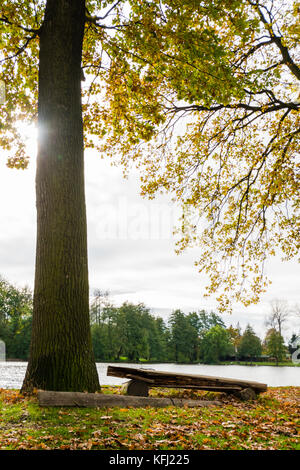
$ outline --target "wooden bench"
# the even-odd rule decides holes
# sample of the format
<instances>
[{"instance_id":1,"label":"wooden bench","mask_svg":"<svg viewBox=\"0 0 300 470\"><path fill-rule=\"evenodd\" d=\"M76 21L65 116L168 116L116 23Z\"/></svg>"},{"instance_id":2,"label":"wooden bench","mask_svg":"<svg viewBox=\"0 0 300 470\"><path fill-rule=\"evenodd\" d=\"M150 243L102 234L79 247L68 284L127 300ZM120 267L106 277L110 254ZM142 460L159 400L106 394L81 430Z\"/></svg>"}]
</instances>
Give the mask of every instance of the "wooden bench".
<instances>
[{"instance_id":1,"label":"wooden bench","mask_svg":"<svg viewBox=\"0 0 300 470\"><path fill-rule=\"evenodd\" d=\"M149 388L155 387L170 388L176 388L193 389L228 393L237 395L244 399L252 399L258 394L267 391L267 384L257 382L219 377L199 375L176 373L162 371L158 371L150 369L143 369L115 366L108 366L106 375L130 379L126 386L126 392L128 395L141 396L148 396Z\"/></svg>"}]
</instances>

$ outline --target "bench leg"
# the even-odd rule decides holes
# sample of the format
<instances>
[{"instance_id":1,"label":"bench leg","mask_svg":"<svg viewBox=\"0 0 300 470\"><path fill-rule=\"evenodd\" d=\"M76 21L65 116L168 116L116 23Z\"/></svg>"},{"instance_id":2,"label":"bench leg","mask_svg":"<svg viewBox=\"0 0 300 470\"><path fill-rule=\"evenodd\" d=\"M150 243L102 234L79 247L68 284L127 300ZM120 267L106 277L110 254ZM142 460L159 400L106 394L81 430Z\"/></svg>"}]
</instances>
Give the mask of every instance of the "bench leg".
<instances>
[{"instance_id":1,"label":"bench leg","mask_svg":"<svg viewBox=\"0 0 300 470\"><path fill-rule=\"evenodd\" d=\"M147 397L149 393L149 388L147 383L140 381L134 380L130 380L124 384L122 388L124 392L128 395L139 396Z\"/></svg>"},{"instance_id":2,"label":"bench leg","mask_svg":"<svg viewBox=\"0 0 300 470\"><path fill-rule=\"evenodd\" d=\"M254 390L251 388L245 388L240 391L233 394L244 401L250 400L254 400L256 398L256 394Z\"/></svg>"}]
</instances>

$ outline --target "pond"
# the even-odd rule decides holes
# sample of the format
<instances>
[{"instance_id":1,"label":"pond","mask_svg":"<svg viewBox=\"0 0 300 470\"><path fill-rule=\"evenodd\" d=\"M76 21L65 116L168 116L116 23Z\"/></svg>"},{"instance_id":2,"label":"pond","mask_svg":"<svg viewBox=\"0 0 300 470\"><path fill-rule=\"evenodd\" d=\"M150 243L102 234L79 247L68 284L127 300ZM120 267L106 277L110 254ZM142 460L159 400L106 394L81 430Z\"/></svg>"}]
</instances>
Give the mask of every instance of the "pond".
<instances>
[{"instance_id":1,"label":"pond","mask_svg":"<svg viewBox=\"0 0 300 470\"><path fill-rule=\"evenodd\" d=\"M106 376L107 365L118 365L126 367L149 368L160 371L163 371L223 377L250 380L265 383L269 386L273 387L280 386L300 386L300 367L253 366L231 365L215 365L195 364L191 365L162 363L158 364L128 364L123 362L119 364L115 363L97 363L97 368L101 385L120 385L127 380ZM0 388L17 389L21 387L27 366L27 362L0 362Z\"/></svg>"}]
</instances>

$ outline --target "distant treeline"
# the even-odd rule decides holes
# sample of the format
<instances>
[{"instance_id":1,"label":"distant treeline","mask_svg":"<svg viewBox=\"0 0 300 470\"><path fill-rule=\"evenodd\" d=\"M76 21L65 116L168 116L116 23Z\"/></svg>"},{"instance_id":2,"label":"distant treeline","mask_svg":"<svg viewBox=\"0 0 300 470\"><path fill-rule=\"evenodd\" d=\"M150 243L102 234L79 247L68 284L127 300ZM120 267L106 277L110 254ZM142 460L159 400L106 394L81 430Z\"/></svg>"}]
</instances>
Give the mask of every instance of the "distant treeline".
<instances>
[{"instance_id":1,"label":"distant treeline","mask_svg":"<svg viewBox=\"0 0 300 470\"><path fill-rule=\"evenodd\" d=\"M252 328L249 324L243 333L240 328L226 327L221 317L213 312L209 313L203 310L186 314L179 309L172 312L166 324L161 318L151 314L149 309L142 304L137 305L126 302L120 308L109 304L103 305L96 298L91 307L91 322L92 336L96 361L115 361L126 360L135 362L139 361L195 363L199 362L214 364L227 360L262 360L272 356L277 362L285 359L287 351L282 336L274 329L269 329L263 344Z\"/></svg>"},{"instance_id":2,"label":"distant treeline","mask_svg":"<svg viewBox=\"0 0 300 470\"><path fill-rule=\"evenodd\" d=\"M92 338L96 361L132 361L175 362L194 363L198 362L209 363L217 363L224 360L262 360L264 356L273 357L277 362L285 359L288 351L292 354L294 350L291 345L287 348L280 333L273 328L269 329L263 343L249 324L243 333L239 326L227 328L221 317L215 313L202 310L195 312L185 313L178 309L172 312L167 321L150 313L150 309L143 304L124 303L119 307L114 306L109 300L107 293L96 291L90 307L90 314ZM0 277L0 340L5 341L7 358L28 359L31 329L32 309L33 305L31 292L29 288L17 288ZM293 335L290 344L297 336Z\"/></svg>"},{"instance_id":3,"label":"distant treeline","mask_svg":"<svg viewBox=\"0 0 300 470\"><path fill-rule=\"evenodd\" d=\"M135 362L141 360L162 362L166 361L185 362L197 362L201 359L207 362L213 362L234 354L234 348L230 341L230 334L226 329L222 319L214 313L208 313L204 311L185 314L179 310L173 311L166 324L162 319L151 314L149 309L142 304L124 303L120 308L109 304L100 308L96 300L91 309L91 326L94 349L96 359L104 361L113 360L118 361L124 359ZM211 337L217 346L212 348Z\"/></svg>"}]
</instances>

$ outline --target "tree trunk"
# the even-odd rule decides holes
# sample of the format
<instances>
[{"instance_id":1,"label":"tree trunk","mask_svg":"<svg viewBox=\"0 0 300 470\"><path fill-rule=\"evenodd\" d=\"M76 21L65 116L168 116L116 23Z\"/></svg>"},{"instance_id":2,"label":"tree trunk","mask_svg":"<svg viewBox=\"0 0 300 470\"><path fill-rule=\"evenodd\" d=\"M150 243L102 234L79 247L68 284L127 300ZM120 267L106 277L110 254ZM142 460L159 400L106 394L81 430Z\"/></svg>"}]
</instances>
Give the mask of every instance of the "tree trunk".
<instances>
[{"instance_id":1,"label":"tree trunk","mask_svg":"<svg viewBox=\"0 0 300 470\"><path fill-rule=\"evenodd\" d=\"M84 183L83 136L81 100L81 63L85 16L85 0L47 0L45 16L40 35L38 122L38 148L36 184L37 231L36 264L31 348L28 366L22 389L25 393L35 388L59 391L85 391L94 392L100 389L99 380L93 355L89 319L89 303L86 214Z\"/></svg>"}]
</instances>

